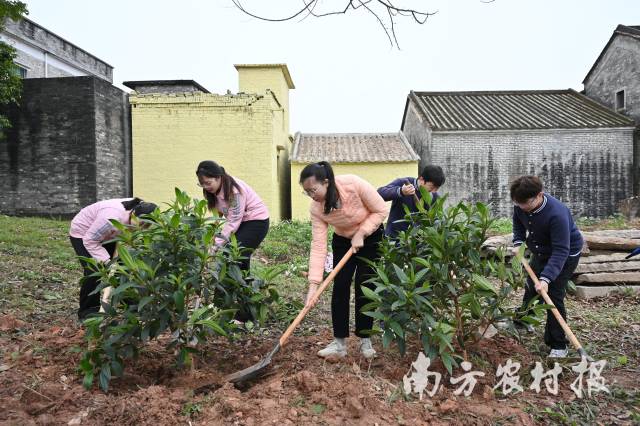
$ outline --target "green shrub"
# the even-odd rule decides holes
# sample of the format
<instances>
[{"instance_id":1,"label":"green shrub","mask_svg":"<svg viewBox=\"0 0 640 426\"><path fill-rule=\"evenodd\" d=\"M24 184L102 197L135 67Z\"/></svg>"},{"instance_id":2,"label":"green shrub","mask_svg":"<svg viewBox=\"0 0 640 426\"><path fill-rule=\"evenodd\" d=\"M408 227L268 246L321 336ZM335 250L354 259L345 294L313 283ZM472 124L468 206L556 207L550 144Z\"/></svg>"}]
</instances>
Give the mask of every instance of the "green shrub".
<instances>
[{"instance_id":1,"label":"green shrub","mask_svg":"<svg viewBox=\"0 0 640 426\"><path fill-rule=\"evenodd\" d=\"M513 317L515 312L505 306L515 289L522 288L524 281L522 267L515 258L508 266L503 252L499 252L496 258L487 258L480 249L493 222L486 205L479 203L472 205L462 202L447 208L443 207L447 197L441 197L427 211L422 200L419 204L419 212L404 217L413 223L407 231L400 233L396 243L385 239L381 245L381 260L375 264L375 275L368 281L374 285L374 290L364 289L364 294L372 301L363 308L369 315L383 324L374 328L373 333L381 333L383 345L387 347L394 341L401 353L405 352L407 340L414 336L419 339L426 355L433 360L439 357L449 372L459 360L467 357L466 348L475 343L490 325ZM538 315L545 305L536 305L534 310ZM423 191L423 200L431 201L431 196ZM526 316L523 321L535 323L535 318Z\"/></svg>"},{"instance_id":2,"label":"green shrub","mask_svg":"<svg viewBox=\"0 0 640 426\"><path fill-rule=\"evenodd\" d=\"M264 270L261 278L244 275L239 266L242 250L233 238L230 244L211 254L210 250L216 234L221 230L223 220L207 216L206 201L192 199L176 188L176 200L165 212L157 210L143 220L143 227L129 227L114 221L114 225L121 231L117 238L119 259L106 266L90 259L102 281L97 291L107 286L113 287L111 304L103 304L105 312L85 321L87 346L80 365L86 388L91 386L95 376L99 376L100 387L106 391L111 377L122 375L125 360L137 356L140 346L166 332L172 337L168 347L176 350L178 366L189 365L199 343L212 336L231 336L236 329L233 320L236 313L261 323L268 317L270 304L279 299L278 292L268 283L281 271L273 268Z\"/></svg>"}]
</instances>

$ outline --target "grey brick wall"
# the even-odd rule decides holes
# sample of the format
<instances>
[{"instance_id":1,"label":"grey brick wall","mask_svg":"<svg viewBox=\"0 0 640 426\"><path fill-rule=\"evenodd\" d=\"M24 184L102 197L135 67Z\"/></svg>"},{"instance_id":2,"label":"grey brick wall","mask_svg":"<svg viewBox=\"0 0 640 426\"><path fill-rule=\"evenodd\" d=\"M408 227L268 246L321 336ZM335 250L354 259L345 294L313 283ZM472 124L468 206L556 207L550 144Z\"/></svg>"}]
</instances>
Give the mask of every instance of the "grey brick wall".
<instances>
[{"instance_id":1,"label":"grey brick wall","mask_svg":"<svg viewBox=\"0 0 640 426\"><path fill-rule=\"evenodd\" d=\"M96 187L98 200L124 197L131 194L131 142L129 124L129 104L127 94L103 80L93 79L94 85L95 142L97 177L98 181Z\"/></svg>"},{"instance_id":2,"label":"grey brick wall","mask_svg":"<svg viewBox=\"0 0 640 426\"><path fill-rule=\"evenodd\" d=\"M14 126L7 131L4 140L0 140L0 213L15 215L50 215L71 216L84 206L104 197L108 198L129 195L130 189L129 168L126 161L130 148L128 130L122 123L128 120L123 103L123 92L96 77L69 77L65 78L31 79L24 81L21 105L4 110Z\"/></svg>"},{"instance_id":3,"label":"grey brick wall","mask_svg":"<svg viewBox=\"0 0 640 426\"><path fill-rule=\"evenodd\" d=\"M490 203L493 213L499 216L510 216L512 209L508 187L510 181L521 174L534 174L540 176L545 185L547 192L565 202L576 216L605 217L616 212L618 201L632 195L632 181L631 177L633 144L633 128L618 129L514 131L437 132L427 133L416 111L408 110L403 131L421 159L421 165L432 163L442 166L446 175L446 183L440 192L449 194L450 202L466 201Z\"/></svg>"}]
</instances>

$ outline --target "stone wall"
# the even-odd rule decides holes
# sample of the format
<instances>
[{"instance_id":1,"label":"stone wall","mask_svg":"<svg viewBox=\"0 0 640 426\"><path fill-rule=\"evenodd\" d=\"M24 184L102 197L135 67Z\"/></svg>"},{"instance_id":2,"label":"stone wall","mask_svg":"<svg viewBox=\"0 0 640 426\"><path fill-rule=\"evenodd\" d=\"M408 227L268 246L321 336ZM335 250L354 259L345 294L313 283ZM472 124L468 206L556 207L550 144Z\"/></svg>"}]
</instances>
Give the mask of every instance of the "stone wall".
<instances>
[{"instance_id":1,"label":"stone wall","mask_svg":"<svg viewBox=\"0 0 640 426\"><path fill-rule=\"evenodd\" d=\"M0 143L0 213L14 215L42 215L71 216L81 208L100 199L130 196L130 153L130 137L128 133L128 111L123 92L97 77L67 77L63 78L32 79L24 80L21 104L4 110L13 124Z\"/></svg>"}]
</instances>

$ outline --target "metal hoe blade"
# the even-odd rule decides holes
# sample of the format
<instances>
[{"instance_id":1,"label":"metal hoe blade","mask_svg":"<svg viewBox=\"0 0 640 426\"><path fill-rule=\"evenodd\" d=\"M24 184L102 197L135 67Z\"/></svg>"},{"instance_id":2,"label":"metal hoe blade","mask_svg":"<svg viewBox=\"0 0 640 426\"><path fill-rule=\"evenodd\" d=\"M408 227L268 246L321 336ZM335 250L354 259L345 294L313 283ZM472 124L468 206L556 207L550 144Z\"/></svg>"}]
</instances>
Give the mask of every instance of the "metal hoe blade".
<instances>
[{"instance_id":1,"label":"metal hoe blade","mask_svg":"<svg viewBox=\"0 0 640 426\"><path fill-rule=\"evenodd\" d=\"M265 373L272 361L273 356L278 353L281 347L279 341L274 348L261 360L257 363L240 371L233 373L225 377L223 381L238 384L249 381L261 376Z\"/></svg>"}]
</instances>

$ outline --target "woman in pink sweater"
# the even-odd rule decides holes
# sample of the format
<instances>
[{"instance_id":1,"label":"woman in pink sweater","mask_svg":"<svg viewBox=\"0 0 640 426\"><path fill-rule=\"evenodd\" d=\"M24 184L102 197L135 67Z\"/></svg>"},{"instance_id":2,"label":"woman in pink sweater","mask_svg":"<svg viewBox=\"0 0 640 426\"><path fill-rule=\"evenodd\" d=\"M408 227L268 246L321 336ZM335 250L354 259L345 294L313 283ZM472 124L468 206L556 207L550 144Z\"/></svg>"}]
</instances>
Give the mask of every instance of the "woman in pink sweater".
<instances>
[{"instance_id":1,"label":"woman in pink sweater","mask_svg":"<svg viewBox=\"0 0 640 426\"><path fill-rule=\"evenodd\" d=\"M347 353L346 339L349 334L349 306L351 282L355 274L355 335L361 338L360 351L365 358L370 359L374 357L375 353L370 340L364 332L371 329L373 325L373 319L363 314L361 309L367 302L360 287L369 285L364 282L373 273L373 269L364 259L375 261L378 257L378 245L383 236L383 229L381 225L388 213L387 205L372 185L355 175L344 175L334 176L332 168L328 162L324 161L308 165L302 170L299 181L306 195L313 199L310 208L312 228L312 238L308 277L309 289L306 301L308 303L322 279L324 262L327 252L328 225L332 225L334 229L332 244L334 267L350 249L358 253L348 261L340 272L336 275L333 287L331 307L334 339L328 346L317 353L322 357L333 356L344 357Z\"/></svg>"},{"instance_id":2,"label":"woman in pink sweater","mask_svg":"<svg viewBox=\"0 0 640 426\"><path fill-rule=\"evenodd\" d=\"M132 224L135 220L134 218L150 213L157 208L156 204L143 202L140 198L113 199L97 202L82 209L72 220L69 233L72 246L79 257L93 258L107 264L112 258L116 249L115 242L105 243L115 237L119 232L109 221L113 219L125 224ZM80 260L84 273L81 283L78 317L82 320L92 313L98 312L100 305L100 294L91 294L99 284L99 278L92 276L95 271L84 261Z\"/></svg>"},{"instance_id":3,"label":"woman in pink sweater","mask_svg":"<svg viewBox=\"0 0 640 426\"><path fill-rule=\"evenodd\" d=\"M250 261L252 253L260 244L267 234L269 227L269 215L267 207L254 190L243 181L228 174L223 167L212 161L202 161L198 166L196 172L198 179L198 184L203 190L203 194L207 200L209 209L217 211L220 215L225 217L226 221L221 232L215 239L215 249L227 243L233 233L235 234L238 244L247 249L241 262L241 270L250 271Z\"/></svg>"}]
</instances>

